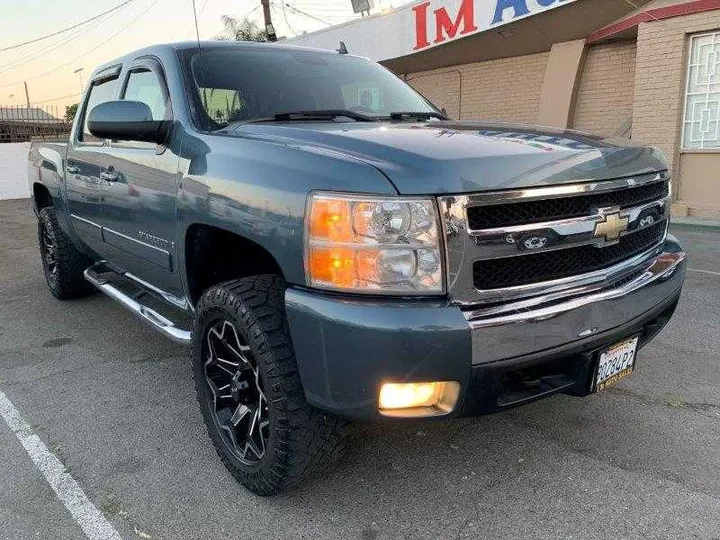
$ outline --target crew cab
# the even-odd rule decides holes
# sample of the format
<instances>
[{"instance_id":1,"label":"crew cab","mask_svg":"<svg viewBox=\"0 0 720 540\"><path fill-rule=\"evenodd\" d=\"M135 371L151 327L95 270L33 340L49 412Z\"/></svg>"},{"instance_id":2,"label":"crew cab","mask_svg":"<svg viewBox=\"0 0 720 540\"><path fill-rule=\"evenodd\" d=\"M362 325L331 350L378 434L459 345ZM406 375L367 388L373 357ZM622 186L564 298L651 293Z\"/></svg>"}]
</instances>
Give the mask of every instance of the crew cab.
<instances>
[{"instance_id":1,"label":"crew cab","mask_svg":"<svg viewBox=\"0 0 720 540\"><path fill-rule=\"evenodd\" d=\"M190 344L198 402L211 439L227 469L253 493L271 496L329 465L343 447L347 422L466 416L497 412L558 393L587 397L632 373L640 350L667 324L679 299L685 271L685 253L669 233L670 177L664 156L656 148L559 129L453 120L381 65L352 55L273 44L194 42L148 47L95 69L83 98L68 141L34 143L29 155L29 176L44 271L51 293L63 301L101 290L172 340Z\"/></svg>"}]
</instances>

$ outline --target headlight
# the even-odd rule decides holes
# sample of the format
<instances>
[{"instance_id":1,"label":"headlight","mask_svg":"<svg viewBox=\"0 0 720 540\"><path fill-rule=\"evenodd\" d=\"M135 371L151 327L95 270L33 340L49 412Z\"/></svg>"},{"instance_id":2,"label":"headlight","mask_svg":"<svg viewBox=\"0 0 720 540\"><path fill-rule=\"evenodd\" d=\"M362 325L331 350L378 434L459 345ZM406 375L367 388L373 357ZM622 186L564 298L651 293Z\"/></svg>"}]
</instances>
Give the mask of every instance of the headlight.
<instances>
[{"instance_id":1,"label":"headlight","mask_svg":"<svg viewBox=\"0 0 720 540\"><path fill-rule=\"evenodd\" d=\"M307 284L318 288L370 293L419 294L437 294L443 292L443 278L438 215L434 201L430 199L404 198L380 198L376 197L318 193L311 196L306 221L305 263Z\"/></svg>"}]
</instances>

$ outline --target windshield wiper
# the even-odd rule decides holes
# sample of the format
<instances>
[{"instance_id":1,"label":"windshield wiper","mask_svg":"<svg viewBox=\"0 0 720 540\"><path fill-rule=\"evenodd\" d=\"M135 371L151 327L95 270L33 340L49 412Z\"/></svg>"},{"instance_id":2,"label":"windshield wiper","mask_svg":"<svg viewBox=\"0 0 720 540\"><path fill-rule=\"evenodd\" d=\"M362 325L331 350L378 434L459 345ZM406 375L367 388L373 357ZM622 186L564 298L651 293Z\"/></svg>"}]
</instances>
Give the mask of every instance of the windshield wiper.
<instances>
[{"instance_id":1,"label":"windshield wiper","mask_svg":"<svg viewBox=\"0 0 720 540\"><path fill-rule=\"evenodd\" d=\"M344 117L360 122L378 122L378 118L370 116L350 110L315 110L278 113L271 117L254 118L232 122L218 130L224 132L229 128L247 124L295 121L313 121L334 120L335 118Z\"/></svg>"},{"instance_id":2,"label":"windshield wiper","mask_svg":"<svg viewBox=\"0 0 720 540\"><path fill-rule=\"evenodd\" d=\"M359 122L374 122L378 121L375 117L369 116L352 110L334 109L329 110L316 110L302 111L286 112L275 114L274 121L313 120L317 120L334 119L340 117L346 117Z\"/></svg>"},{"instance_id":3,"label":"windshield wiper","mask_svg":"<svg viewBox=\"0 0 720 540\"><path fill-rule=\"evenodd\" d=\"M428 112L393 112L389 115L391 120L401 120L407 118L425 120L432 118L443 120L448 120L448 117L443 114L439 112L430 111Z\"/></svg>"}]
</instances>

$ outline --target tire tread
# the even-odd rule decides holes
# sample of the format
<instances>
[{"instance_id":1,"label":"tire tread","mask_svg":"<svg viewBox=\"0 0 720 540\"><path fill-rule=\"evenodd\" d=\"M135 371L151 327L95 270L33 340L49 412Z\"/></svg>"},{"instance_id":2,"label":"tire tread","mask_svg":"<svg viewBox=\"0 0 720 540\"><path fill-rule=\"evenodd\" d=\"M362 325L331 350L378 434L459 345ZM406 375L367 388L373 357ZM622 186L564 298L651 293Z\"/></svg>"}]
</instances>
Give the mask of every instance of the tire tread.
<instances>
[{"instance_id":1,"label":"tire tread","mask_svg":"<svg viewBox=\"0 0 720 540\"><path fill-rule=\"evenodd\" d=\"M346 422L310 406L305 399L285 314L284 299L286 283L280 275L258 275L214 286L204 293L198 305L193 344L193 357L196 364L200 361L201 344L195 337L202 331L200 323L205 316L219 310L234 314L242 324L247 335L257 348L256 360L263 363L267 395L269 386L277 396L272 405L276 413L274 458L270 466L261 468L260 474L250 474L226 452L222 441L217 438L212 422L203 410L204 419L214 446L223 463L242 484L258 495L273 495L296 486L302 481L323 471L332 465L343 452L346 435ZM202 396L198 384L206 384L199 377L197 366L193 371L198 399L202 405Z\"/></svg>"},{"instance_id":2,"label":"tire tread","mask_svg":"<svg viewBox=\"0 0 720 540\"><path fill-rule=\"evenodd\" d=\"M47 224L53 237L56 250L56 257L58 268L57 278L53 284L46 274L48 286L55 297L61 300L67 300L81 298L95 293L94 286L84 279L83 271L93 264L91 259L78 250L59 225L55 209L51 207L45 207L39 212L38 235L38 243L42 254L42 235L43 225Z\"/></svg>"}]
</instances>

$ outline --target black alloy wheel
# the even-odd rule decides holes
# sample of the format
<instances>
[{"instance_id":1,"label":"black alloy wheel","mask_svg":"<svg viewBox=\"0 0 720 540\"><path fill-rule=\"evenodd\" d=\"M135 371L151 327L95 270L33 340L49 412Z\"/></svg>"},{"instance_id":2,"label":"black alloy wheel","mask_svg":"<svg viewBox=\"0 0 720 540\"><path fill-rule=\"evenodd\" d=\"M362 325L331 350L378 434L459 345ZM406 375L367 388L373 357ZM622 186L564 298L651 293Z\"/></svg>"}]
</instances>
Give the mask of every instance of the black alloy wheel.
<instances>
[{"instance_id":1,"label":"black alloy wheel","mask_svg":"<svg viewBox=\"0 0 720 540\"><path fill-rule=\"evenodd\" d=\"M93 262L89 257L77 248L59 225L55 209L51 207L45 207L38 212L38 242L42 265L48 288L55 297L62 300L80 298L94 293L95 289L89 282L84 279L83 273Z\"/></svg>"},{"instance_id":2,"label":"black alloy wheel","mask_svg":"<svg viewBox=\"0 0 720 540\"><path fill-rule=\"evenodd\" d=\"M214 423L222 435L225 443L238 461L246 465L255 465L264 458L267 452L270 422L268 405L258 367L250 347L230 321L221 319L213 323L208 329L203 350L205 378L209 391L206 395Z\"/></svg>"},{"instance_id":3,"label":"black alloy wheel","mask_svg":"<svg viewBox=\"0 0 720 540\"><path fill-rule=\"evenodd\" d=\"M346 422L311 406L306 400L294 351L285 310L285 292L288 286L280 275L256 275L216 285L203 292L196 309L193 333L193 371L196 393L208 434L222 462L238 481L256 495L269 496L294 487L306 479L330 467L343 452L346 432Z\"/></svg>"},{"instance_id":4,"label":"black alloy wheel","mask_svg":"<svg viewBox=\"0 0 720 540\"><path fill-rule=\"evenodd\" d=\"M58 276L58 266L56 246L50 228L50 224L47 222L41 222L40 226L41 228L39 237L40 249L45 273L49 284L53 284L57 282Z\"/></svg>"}]
</instances>

